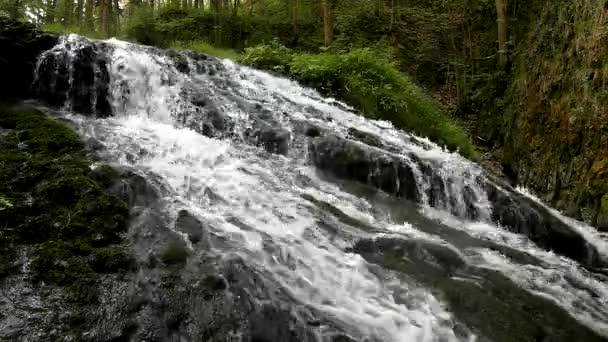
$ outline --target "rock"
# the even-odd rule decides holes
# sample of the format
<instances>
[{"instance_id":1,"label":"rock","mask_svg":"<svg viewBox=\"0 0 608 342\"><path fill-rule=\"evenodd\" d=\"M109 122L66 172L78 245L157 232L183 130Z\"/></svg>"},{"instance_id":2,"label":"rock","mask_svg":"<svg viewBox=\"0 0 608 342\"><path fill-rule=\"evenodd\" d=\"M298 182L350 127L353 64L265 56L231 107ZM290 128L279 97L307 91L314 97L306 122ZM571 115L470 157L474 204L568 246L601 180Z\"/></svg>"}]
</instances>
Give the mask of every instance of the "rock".
<instances>
[{"instance_id":1,"label":"rock","mask_svg":"<svg viewBox=\"0 0 608 342\"><path fill-rule=\"evenodd\" d=\"M206 238L206 233L202 224L197 218L191 215L188 211L184 210L180 210L175 225L175 229L186 234L191 242L195 244Z\"/></svg>"},{"instance_id":2,"label":"rock","mask_svg":"<svg viewBox=\"0 0 608 342\"><path fill-rule=\"evenodd\" d=\"M607 267L606 262L601 259L596 249L586 241L582 235L553 215L541 205L526 197L511 190L505 185L500 189L490 182L487 186L488 197L492 205L493 220L513 232L525 235L540 246L578 261L588 267Z\"/></svg>"},{"instance_id":3,"label":"rock","mask_svg":"<svg viewBox=\"0 0 608 342\"><path fill-rule=\"evenodd\" d=\"M283 128L277 123L269 119L268 121L260 118L256 118L251 128L245 132L245 139L251 143L257 145L262 146L265 150L269 152L283 155L287 155L291 138L291 134L287 129Z\"/></svg>"},{"instance_id":4,"label":"rock","mask_svg":"<svg viewBox=\"0 0 608 342\"><path fill-rule=\"evenodd\" d=\"M352 141L346 140L333 135L316 138L310 142L311 157L315 165L321 169L330 172L339 177L368 184L394 195L418 202L420 197L413 172L407 161L390 153L371 149Z\"/></svg>"},{"instance_id":5,"label":"rock","mask_svg":"<svg viewBox=\"0 0 608 342\"><path fill-rule=\"evenodd\" d=\"M166 52L167 56L172 60L176 69L180 72L187 74L190 72L190 69L187 58L179 52L173 49L167 49Z\"/></svg>"},{"instance_id":6,"label":"rock","mask_svg":"<svg viewBox=\"0 0 608 342\"><path fill-rule=\"evenodd\" d=\"M63 41L63 45L68 45L69 49L61 49L47 51L41 55L36 79L32 88L36 97L51 106L58 107L63 106L67 102L73 111L87 115L93 115L97 117L107 117L113 114L108 98L109 94L109 84L110 80L105 53L106 45L102 43L95 43L82 38L76 38L68 41ZM75 51L69 53L70 48Z\"/></svg>"},{"instance_id":7,"label":"rock","mask_svg":"<svg viewBox=\"0 0 608 342\"><path fill-rule=\"evenodd\" d=\"M34 70L39 54L51 48L57 43L58 36L42 32L30 23L20 22L0 15L0 75L2 75L3 80L0 85L0 92L3 98L13 98L24 99L31 96L30 87L33 80Z\"/></svg>"},{"instance_id":8,"label":"rock","mask_svg":"<svg viewBox=\"0 0 608 342\"><path fill-rule=\"evenodd\" d=\"M129 170L118 170L103 164L91 171L90 176L102 185L108 191L126 202L130 208L137 207L146 207L150 205L158 199L159 195L156 189L143 177Z\"/></svg>"},{"instance_id":9,"label":"rock","mask_svg":"<svg viewBox=\"0 0 608 342\"><path fill-rule=\"evenodd\" d=\"M354 139L366 144L370 146L381 148L383 147L383 143L381 142L380 138L370 133L362 131L352 127L351 126L348 130L349 135Z\"/></svg>"}]
</instances>

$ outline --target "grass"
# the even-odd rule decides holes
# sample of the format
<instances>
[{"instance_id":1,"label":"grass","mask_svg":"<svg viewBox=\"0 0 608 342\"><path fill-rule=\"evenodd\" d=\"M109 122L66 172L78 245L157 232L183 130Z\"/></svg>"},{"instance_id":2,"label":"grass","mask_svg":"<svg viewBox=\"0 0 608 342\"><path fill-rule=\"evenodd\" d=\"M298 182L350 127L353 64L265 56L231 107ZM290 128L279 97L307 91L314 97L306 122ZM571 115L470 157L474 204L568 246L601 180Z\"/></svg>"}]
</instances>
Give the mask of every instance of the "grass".
<instances>
[{"instance_id":1,"label":"grass","mask_svg":"<svg viewBox=\"0 0 608 342\"><path fill-rule=\"evenodd\" d=\"M456 150L469 159L476 160L478 155L469 137L453 118L439 109L438 105L406 75L400 72L389 59L369 49L356 49L346 53L298 54L276 43L247 49L241 61L246 64L284 74L318 90L323 94L339 98L356 107L370 118L390 121L397 127L428 138L452 150Z\"/></svg>"},{"instance_id":2,"label":"grass","mask_svg":"<svg viewBox=\"0 0 608 342\"><path fill-rule=\"evenodd\" d=\"M175 41L169 45L177 49L189 50L210 55L222 59L228 59L236 61L241 58L241 54L233 50L229 49L225 49L216 47L204 41L200 40L193 41Z\"/></svg>"}]
</instances>

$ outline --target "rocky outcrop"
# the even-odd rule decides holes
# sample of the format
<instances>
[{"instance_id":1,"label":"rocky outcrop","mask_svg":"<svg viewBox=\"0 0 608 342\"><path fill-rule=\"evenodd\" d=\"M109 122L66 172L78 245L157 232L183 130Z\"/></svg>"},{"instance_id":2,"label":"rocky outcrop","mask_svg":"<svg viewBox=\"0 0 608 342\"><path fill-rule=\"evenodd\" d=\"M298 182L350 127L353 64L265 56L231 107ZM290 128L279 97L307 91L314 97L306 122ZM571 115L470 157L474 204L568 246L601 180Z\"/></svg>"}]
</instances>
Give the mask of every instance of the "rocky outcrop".
<instances>
[{"instance_id":1,"label":"rocky outcrop","mask_svg":"<svg viewBox=\"0 0 608 342\"><path fill-rule=\"evenodd\" d=\"M453 214L466 219L478 219L484 216L483 211L475 205L479 199L470 187L458 188L458 193L450 193L449 187L452 179L443 177L440 170L436 170L411 155L407 158L374 146L370 146L360 142L331 135L327 135L311 139L310 148L311 158L316 166L338 177L363 183L408 200L446 210L457 208L464 208L464 212L453 210ZM594 246L590 245L580 233L556 217L540 204L518 193L509 185L504 182L482 177L477 180L482 187L491 205L491 210L489 219L511 231L528 237L540 246L578 261L589 268L600 268L608 266L608 260L603 260Z\"/></svg>"},{"instance_id":2,"label":"rocky outcrop","mask_svg":"<svg viewBox=\"0 0 608 342\"><path fill-rule=\"evenodd\" d=\"M0 74L3 80L0 84L0 97L8 99L12 98L19 99L27 98L31 95L30 91L30 87L34 78L34 71L38 57L42 52L51 48L56 44L58 37L54 35L42 32L33 25L28 23L21 22L0 16Z\"/></svg>"}]
</instances>

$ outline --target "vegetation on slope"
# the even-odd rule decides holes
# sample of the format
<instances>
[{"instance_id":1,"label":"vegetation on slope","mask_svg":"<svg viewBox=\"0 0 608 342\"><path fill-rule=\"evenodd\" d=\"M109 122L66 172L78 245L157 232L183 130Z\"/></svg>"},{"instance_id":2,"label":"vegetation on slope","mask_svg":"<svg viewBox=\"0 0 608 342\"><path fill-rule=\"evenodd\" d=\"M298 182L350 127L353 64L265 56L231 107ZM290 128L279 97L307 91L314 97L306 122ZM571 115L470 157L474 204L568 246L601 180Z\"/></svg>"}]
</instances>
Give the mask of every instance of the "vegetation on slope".
<instances>
[{"instance_id":1,"label":"vegetation on slope","mask_svg":"<svg viewBox=\"0 0 608 342\"><path fill-rule=\"evenodd\" d=\"M12 109L1 105L0 110L0 213L0 278L15 274L19 265L18 252L23 250L22 246L29 246L31 260L30 269L33 281L60 286L67 286L72 300L90 301L95 299L96 273L114 273L125 269L129 264L129 258L119 245L128 217L128 208L124 202L105 191L91 176L90 162L86 159L83 145L75 133L60 123L32 109Z\"/></svg>"},{"instance_id":2,"label":"vegetation on slope","mask_svg":"<svg viewBox=\"0 0 608 342\"><path fill-rule=\"evenodd\" d=\"M372 118L390 121L397 127L425 136L453 150L459 150L463 155L472 159L476 159L476 152L468 136L454 121L450 116L443 112L433 100L408 77L399 71L391 61L369 49L355 49L343 54L326 52L319 54L298 54L276 42L247 49L241 61L253 66L286 74L304 84L317 89L327 95L339 98L353 105Z\"/></svg>"}]
</instances>

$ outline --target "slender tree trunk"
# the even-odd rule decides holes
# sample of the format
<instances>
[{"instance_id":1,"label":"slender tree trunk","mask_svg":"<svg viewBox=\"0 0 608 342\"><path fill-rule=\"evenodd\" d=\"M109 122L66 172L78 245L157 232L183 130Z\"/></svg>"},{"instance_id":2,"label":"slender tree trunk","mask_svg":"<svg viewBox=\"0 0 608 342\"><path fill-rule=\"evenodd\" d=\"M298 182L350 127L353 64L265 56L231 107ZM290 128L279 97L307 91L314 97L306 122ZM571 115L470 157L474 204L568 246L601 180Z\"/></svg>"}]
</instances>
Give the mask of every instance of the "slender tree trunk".
<instances>
[{"instance_id":1,"label":"slender tree trunk","mask_svg":"<svg viewBox=\"0 0 608 342\"><path fill-rule=\"evenodd\" d=\"M77 0L76 5L76 7L73 15L74 19L75 22L79 25L80 25L82 21L84 4L84 0Z\"/></svg>"},{"instance_id":2,"label":"slender tree trunk","mask_svg":"<svg viewBox=\"0 0 608 342\"><path fill-rule=\"evenodd\" d=\"M94 28L94 13L93 15L95 4L95 0L86 0L84 12L84 24L86 29L89 30L93 30Z\"/></svg>"},{"instance_id":3,"label":"slender tree trunk","mask_svg":"<svg viewBox=\"0 0 608 342\"><path fill-rule=\"evenodd\" d=\"M120 18L122 14L122 10L120 8L119 0L113 0L112 15L112 27L113 33L119 32L120 28Z\"/></svg>"},{"instance_id":4,"label":"slender tree trunk","mask_svg":"<svg viewBox=\"0 0 608 342\"><path fill-rule=\"evenodd\" d=\"M254 5L254 0L249 0L249 16L252 16L253 15Z\"/></svg>"},{"instance_id":5,"label":"slender tree trunk","mask_svg":"<svg viewBox=\"0 0 608 342\"><path fill-rule=\"evenodd\" d=\"M298 25L299 17L298 19L299 13L299 0L292 0L294 1L293 8L293 26L295 41L297 42L299 34L299 29Z\"/></svg>"},{"instance_id":6,"label":"slender tree trunk","mask_svg":"<svg viewBox=\"0 0 608 342\"><path fill-rule=\"evenodd\" d=\"M100 18L101 24L101 31L107 36L111 35L112 12L112 0L100 0L101 2Z\"/></svg>"},{"instance_id":7,"label":"slender tree trunk","mask_svg":"<svg viewBox=\"0 0 608 342\"><path fill-rule=\"evenodd\" d=\"M496 0L497 23L498 27L498 62L500 67L504 67L507 62L507 25L506 0Z\"/></svg>"},{"instance_id":8,"label":"slender tree trunk","mask_svg":"<svg viewBox=\"0 0 608 342\"><path fill-rule=\"evenodd\" d=\"M57 0L49 0L46 4L46 9L45 11L46 17L45 19L46 23L51 24L55 22L55 13L57 4Z\"/></svg>"},{"instance_id":9,"label":"slender tree trunk","mask_svg":"<svg viewBox=\"0 0 608 342\"><path fill-rule=\"evenodd\" d=\"M324 33L324 41L325 47L329 47L333 42L334 29L333 26L333 13L331 0L323 0L322 3L323 11Z\"/></svg>"}]
</instances>

